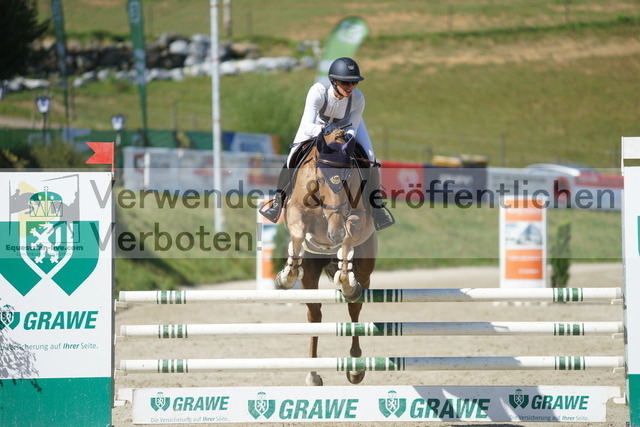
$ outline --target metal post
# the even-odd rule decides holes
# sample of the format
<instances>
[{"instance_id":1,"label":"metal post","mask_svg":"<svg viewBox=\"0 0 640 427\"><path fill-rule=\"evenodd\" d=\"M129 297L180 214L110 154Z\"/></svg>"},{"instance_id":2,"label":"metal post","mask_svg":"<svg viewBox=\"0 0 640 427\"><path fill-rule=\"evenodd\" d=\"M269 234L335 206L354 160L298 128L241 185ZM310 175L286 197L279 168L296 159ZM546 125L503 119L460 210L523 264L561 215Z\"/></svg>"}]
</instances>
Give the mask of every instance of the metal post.
<instances>
[{"instance_id":1,"label":"metal post","mask_svg":"<svg viewBox=\"0 0 640 427\"><path fill-rule=\"evenodd\" d=\"M212 122L213 152L213 189L219 191L222 196L221 169L221 139L220 116L219 72L218 25L218 7L217 0L210 0L211 63L212 103ZM220 196L221 198L214 208L215 214L214 227L216 233L223 231L224 227L223 205L224 201L224 197Z\"/></svg>"}]
</instances>

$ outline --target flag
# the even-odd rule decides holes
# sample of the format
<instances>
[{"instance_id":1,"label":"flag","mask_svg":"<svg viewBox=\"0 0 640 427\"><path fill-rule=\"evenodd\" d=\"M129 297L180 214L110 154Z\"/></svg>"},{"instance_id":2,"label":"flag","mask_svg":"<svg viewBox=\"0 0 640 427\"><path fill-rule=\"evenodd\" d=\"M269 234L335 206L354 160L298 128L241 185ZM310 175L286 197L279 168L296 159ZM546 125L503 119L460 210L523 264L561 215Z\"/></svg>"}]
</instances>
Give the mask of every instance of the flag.
<instances>
[{"instance_id":1,"label":"flag","mask_svg":"<svg viewBox=\"0 0 640 427\"><path fill-rule=\"evenodd\" d=\"M87 142L87 144L95 153L84 163L89 164L108 164L113 165L114 159L114 142Z\"/></svg>"},{"instance_id":2,"label":"flag","mask_svg":"<svg viewBox=\"0 0 640 427\"><path fill-rule=\"evenodd\" d=\"M360 17L348 17L339 22L329 37L325 47L322 59L318 66L316 81L325 84L329 84L328 75L328 70L332 62L336 59L342 57L351 57L357 50L360 45L367 36L369 32L369 28L366 22Z\"/></svg>"},{"instance_id":3,"label":"flag","mask_svg":"<svg viewBox=\"0 0 640 427\"><path fill-rule=\"evenodd\" d=\"M136 81L139 93L142 119L142 126L145 137L147 133L147 119L146 96L146 77L145 73L146 65L145 45L144 36L143 13L141 0L129 0L127 6L128 15L129 19L133 49L133 54L134 66L136 73Z\"/></svg>"},{"instance_id":4,"label":"flag","mask_svg":"<svg viewBox=\"0 0 640 427\"><path fill-rule=\"evenodd\" d=\"M56 38L55 49L58 62L58 66L61 74L61 82L64 94L65 114L65 121L67 128L69 125L69 96L66 61L66 40L64 24L64 20L62 0L51 0L51 5L55 36Z\"/></svg>"}]
</instances>

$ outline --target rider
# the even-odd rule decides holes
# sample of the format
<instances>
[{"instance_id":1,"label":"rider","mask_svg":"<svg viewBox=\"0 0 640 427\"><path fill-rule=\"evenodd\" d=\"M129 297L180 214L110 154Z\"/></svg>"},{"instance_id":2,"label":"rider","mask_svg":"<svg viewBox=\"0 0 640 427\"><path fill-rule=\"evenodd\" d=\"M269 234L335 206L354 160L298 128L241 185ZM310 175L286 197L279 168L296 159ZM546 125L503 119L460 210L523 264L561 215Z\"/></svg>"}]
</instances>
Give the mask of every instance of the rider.
<instances>
[{"instance_id":1,"label":"rider","mask_svg":"<svg viewBox=\"0 0 640 427\"><path fill-rule=\"evenodd\" d=\"M286 199L286 192L291 183L296 165L291 164L294 155L303 142L317 137L321 132L325 135L330 135L330 139L347 142L354 138L357 144L363 148L372 166L371 181L367 187L378 193L380 186L380 174L373 150L372 145L362 118L365 105L364 94L355 87L365 78L361 76L358 64L351 58L343 57L335 60L331 65L328 73L330 84L315 83L310 89L307 95L303 115L289 155L280 175L275 196L259 212L272 222L277 222ZM371 201L374 221L377 231L395 224L393 217L387 209L381 205L379 200Z\"/></svg>"}]
</instances>

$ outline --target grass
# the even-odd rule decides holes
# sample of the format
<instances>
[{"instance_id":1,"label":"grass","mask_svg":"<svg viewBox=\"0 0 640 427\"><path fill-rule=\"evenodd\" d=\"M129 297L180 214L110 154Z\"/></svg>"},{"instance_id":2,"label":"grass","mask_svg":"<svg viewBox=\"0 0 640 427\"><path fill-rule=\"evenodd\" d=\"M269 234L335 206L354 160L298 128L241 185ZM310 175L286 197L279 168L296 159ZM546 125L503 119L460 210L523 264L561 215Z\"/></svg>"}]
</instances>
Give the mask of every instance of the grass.
<instances>
[{"instance_id":1,"label":"grass","mask_svg":"<svg viewBox=\"0 0 640 427\"><path fill-rule=\"evenodd\" d=\"M609 171L618 169L620 136L637 134L638 100L633 88L640 87L640 55L638 47L640 7L636 1L554 0L432 0L325 2L244 0L233 2L233 39L258 41L265 55L301 55L294 48L300 40L325 39L334 25L346 15L361 15L369 24L372 32L356 55L367 79L358 87L367 95L366 122L380 159L429 162L431 155L481 154L488 157L492 166L520 167L535 162L577 163ZM498 213L493 209L399 208L396 212L398 225L380 233L380 269L498 263ZM280 134L284 151L296 130L308 87L314 79L315 70L235 76L221 78L221 113L223 130ZM254 277L254 252L245 248L234 253L187 259L151 251L136 258L120 254L116 270L117 288L167 288L185 284ZM150 128L211 131L210 78L187 78L183 83L153 82L147 87ZM555 210L549 212L549 235L564 221L572 224L572 251L574 261L620 260L620 213ZM125 113L129 130L141 127L136 87L109 80L75 89L73 126L109 130L111 114ZM128 39L125 3L92 0L64 0L66 30L82 40L92 35ZM186 34L209 33L209 17L207 4L172 0L144 1L148 41L165 31ZM155 212L120 209L118 214L121 230L150 230L156 222L190 228L211 223L210 213ZM33 119L34 93L11 93L0 102L0 114ZM255 212L228 211L229 230L254 231ZM63 124L62 94L54 86L53 124ZM50 13L49 0L36 0L44 20Z\"/></svg>"},{"instance_id":2,"label":"grass","mask_svg":"<svg viewBox=\"0 0 640 427\"><path fill-rule=\"evenodd\" d=\"M217 282L234 279L251 279L255 277L256 210L245 201L242 207L234 207L228 202L225 207L226 233L231 236L229 241L234 242L234 235L253 236L241 239L239 245L221 246L217 251L211 241L220 234L214 233L211 207L201 206L197 209L189 209L179 206L159 209L151 197L142 208L137 197L135 207L120 204L117 213L116 239L118 246L116 265L116 289L165 289L183 285ZM410 207L403 202L399 202L392 210L397 220L397 225L378 234L380 246L377 268L383 270L472 265L498 265L499 249L498 223L499 213L497 208L485 207L456 208L439 204ZM553 236L559 224L570 223L572 227L571 253L573 262L621 261L620 212L583 211L572 209L548 210L548 235ZM194 236L201 225L208 233L204 246L212 247L211 251L204 251L196 238L192 250L179 250L175 244L179 233L189 233ZM121 239L125 232L133 233L135 244ZM172 238L172 250L167 250L167 238ZM139 250L144 240L145 250Z\"/></svg>"}]
</instances>

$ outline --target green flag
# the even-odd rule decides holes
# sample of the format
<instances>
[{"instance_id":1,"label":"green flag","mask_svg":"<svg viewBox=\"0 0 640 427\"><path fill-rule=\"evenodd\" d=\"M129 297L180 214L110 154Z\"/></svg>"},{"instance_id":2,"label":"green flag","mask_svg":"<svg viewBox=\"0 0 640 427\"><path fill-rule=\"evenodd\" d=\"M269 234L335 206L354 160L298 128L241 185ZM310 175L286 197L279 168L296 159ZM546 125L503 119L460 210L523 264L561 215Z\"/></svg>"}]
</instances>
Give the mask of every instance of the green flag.
<instances>
[{"instance_id":1,"label":"green flag","mask_svg":"<svg viewBox=\"0 0 640 427\"><path fill-rule=\"evenodd\" d=\"M67 128L69 125L69 98L67 72L66 61L66 41L64 25L64 19L62 1L60 0L51 0L51 5L55 36L56 38L55 49L59 68L61 75L61 82L64 94L65 114L65 122Z\"/></svg>"},{"instance_id":2,"label":"green flag","mask_svg":"<svg viewBox=\"0 0 640 427\"><path fill-rule=\"evenodd\" d=\"M325 47L322 60L319 64L316 81L328 84L328 70L332 62L339 57L350 57L355 53L362 42L367 36L369 32L369 28L366 22L362 18L356 17L348 17L339 22L330 36Z\"/></svg>"},{"instance_id":3,"label":"green flag","mask_svg":"<svg viewBox=\"0 0 640 427\"><path fill-rule=\"evenodd\" d=\"M129 21L130 25L133 50L134 67L136 71L136 81L138 88L140 99L143 131L146 139L147 129L146 89L146 77L145 75L146 63L143 18L142 4L141 0L129 0L127 6Z\"/></svg>"}]
</instances>

